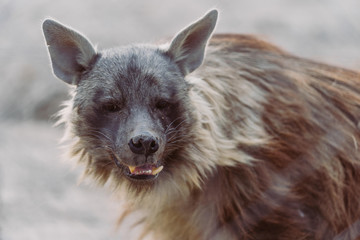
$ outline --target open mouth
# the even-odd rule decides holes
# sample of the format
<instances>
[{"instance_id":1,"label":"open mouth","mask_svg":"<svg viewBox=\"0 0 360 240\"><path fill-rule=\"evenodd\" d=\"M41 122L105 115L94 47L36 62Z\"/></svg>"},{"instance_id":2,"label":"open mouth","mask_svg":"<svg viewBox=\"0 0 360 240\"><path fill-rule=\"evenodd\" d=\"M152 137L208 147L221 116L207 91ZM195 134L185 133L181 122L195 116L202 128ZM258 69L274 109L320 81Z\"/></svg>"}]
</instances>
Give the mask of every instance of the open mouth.
<instances>
[{"instance_id":1,"label":"open mouth","mask_svg":"<svg viewBox=\"0 0 360 240\"><path fill-rule=\"evenodd\" d=\"M111 155L115 163L119 168L124 170L125 176L132 180L152 180L156 179L159 175L159 173L163 170L164 166L160 165L161 166L158 166L154 164L147 164L139 166L132 166L121 164L119 160L112 154Z\"/></svg>"},{"instance_id":2,"label":"open mouth","mask_svg":"<svg viewBox=\"0 0 360 240\"><path fill-rule=\"evenodd\" d=\"M128 166L128 171L126 171L126 173L127 177L128 177L135 180L152 180L157 178L159 174L163 169L165 167L161 166L157 167L156 165L145 165L141 166Z\"/></svg>"}]
</instances>

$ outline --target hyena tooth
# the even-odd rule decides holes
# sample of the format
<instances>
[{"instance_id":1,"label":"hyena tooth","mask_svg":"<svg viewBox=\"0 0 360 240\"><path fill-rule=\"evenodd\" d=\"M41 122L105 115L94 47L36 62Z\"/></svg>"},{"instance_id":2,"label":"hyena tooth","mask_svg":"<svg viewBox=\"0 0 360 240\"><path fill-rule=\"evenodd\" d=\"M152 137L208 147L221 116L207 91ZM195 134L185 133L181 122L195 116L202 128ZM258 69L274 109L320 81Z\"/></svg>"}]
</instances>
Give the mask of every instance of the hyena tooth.
<instances>
[{"instance_id":1,"label":"hyena tooth","mask_svg":"<svg viewBox=\"0 0 360 240\"><path fill-rule=\"evenodd\" d=\"M157 168L153 168L152 173L150 174L155 175L159 173L163 170L163 168L165 167L161 166Z\"/></svg>"},{"instance_id":2,"label":"hyena tooth","mask_svg":"<svg viewBox=\"0 0 360 240\"><path fill-rule=\"evenodd\" d=\"M136 168L135 166L128 166L129 169L131 174L133 174Z\"/></svg>"}]
</instances>

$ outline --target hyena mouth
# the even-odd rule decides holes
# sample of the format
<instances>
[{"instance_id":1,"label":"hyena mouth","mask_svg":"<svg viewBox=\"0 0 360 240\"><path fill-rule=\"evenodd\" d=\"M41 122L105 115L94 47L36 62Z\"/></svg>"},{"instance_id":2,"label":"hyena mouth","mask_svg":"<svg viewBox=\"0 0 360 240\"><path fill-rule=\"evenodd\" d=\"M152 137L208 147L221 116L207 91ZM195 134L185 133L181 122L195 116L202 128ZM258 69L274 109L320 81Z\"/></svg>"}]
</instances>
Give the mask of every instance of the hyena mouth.
<instances>
[{"instance_id":1,"label":"hyena mouth","mask_svg":"<svg viewBox=\"0 0 360 240\"><path fill-rule=\"evenodd\" d=\"M130 166L122 164L113 154L111 154L113 159L118 167L124 171L125 176L131 180L153 180L157 178L164 167L162 165L158 166L154 164L148 164L140 166Z\"/></svg>"},{"instance_id":2,"label":"hyena mouth","mask_svg":"<svg viewBox=\"0 0 360 240\"><path fill-rule=\"evenodd\" d=\"M126 172L126 176L132 179L137 180L151 180L156 179L159 175L159 173L163 170L163 166L156 167L158 166L155 165L145 165L141 166L128 166L128 171Z\"/></svg>"}]
</instances>

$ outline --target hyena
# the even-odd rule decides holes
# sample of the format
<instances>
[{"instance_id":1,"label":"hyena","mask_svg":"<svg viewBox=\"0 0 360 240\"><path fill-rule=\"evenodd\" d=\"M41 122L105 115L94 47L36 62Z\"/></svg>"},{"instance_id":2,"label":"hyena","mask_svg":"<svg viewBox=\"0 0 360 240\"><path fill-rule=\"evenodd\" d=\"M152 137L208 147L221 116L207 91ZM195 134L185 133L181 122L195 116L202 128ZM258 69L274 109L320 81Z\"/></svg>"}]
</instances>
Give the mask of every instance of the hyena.
<instances>
[{"instance_id":1,"label":"hyena","mask_svg":"<svg viewBox=\"0 0 360 240\"><path fill-rule=\"evenodd\" d=\"M44 21L43 28L54 74L71 86L72 97L61 112L61 120L66 126L66 138L71 141L69 149L73 157L85 165L85 174L93 177L101 184L109 182L124 195L128 203L124 216L139 209L143 214L144 237L149 233L156 239L186 240L275 239L360 239L360 73L296 57L279 48L253 36L234 34L212 34L219 14L213 9L200 19L182 30L167 44L137 44L98 51L88 39L76 31L50 19Z\"/></svg>"}]
</instances>

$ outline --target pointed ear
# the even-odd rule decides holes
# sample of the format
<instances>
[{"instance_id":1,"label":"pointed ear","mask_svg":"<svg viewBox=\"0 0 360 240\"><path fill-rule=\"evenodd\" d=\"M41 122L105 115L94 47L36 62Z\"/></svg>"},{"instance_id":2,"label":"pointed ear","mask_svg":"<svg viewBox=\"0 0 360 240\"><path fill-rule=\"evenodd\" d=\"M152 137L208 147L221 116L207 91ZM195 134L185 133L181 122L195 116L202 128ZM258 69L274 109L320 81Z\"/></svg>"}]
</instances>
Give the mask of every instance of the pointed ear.
<instances>
[{"instance_id":1,"label":"pointed ear","mask_svg":"<svg viewBox=\"0 0 360 240\"><path fill-rule=\"evenodd\" d=\"M43 22L43 31L48 48L54 74L60 79L69 84L77 84L79 80L81 73L89 68L93 60L96 56L96 51L88 39L79 33L51 19L48 19Z\"/></svg>"},{"instance_id":2,"label":"pointed ear","mask_svg":"<svg viewBox=\"0 0 360 240\"><path fill-rule=\"evenodd\" d=\"M205 48L210 37L215 27L218 15L218 10L212 10L199 20L178 33L172 41L168 50L168 54L170 55L179 66L185 76L193 71L201 65L204 57L205 52Z\"/></svg>"}]
</instances>

